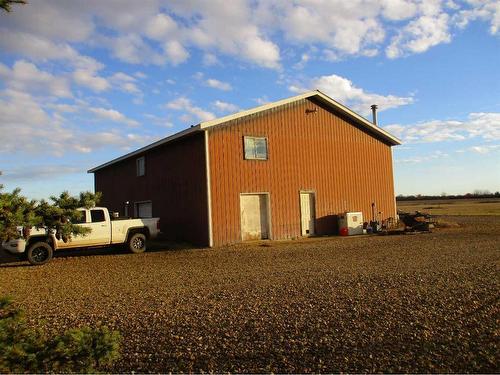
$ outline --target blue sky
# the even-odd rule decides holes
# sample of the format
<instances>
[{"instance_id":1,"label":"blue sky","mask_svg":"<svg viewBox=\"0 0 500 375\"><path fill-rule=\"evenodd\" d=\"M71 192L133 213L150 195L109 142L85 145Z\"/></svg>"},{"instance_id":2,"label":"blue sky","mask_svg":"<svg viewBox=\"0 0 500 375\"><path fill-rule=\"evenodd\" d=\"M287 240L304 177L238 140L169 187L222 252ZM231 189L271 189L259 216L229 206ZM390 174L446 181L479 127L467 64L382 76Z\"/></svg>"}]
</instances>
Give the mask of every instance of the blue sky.
<instances>
[{"instance_id":1,"label":"blue sky","mask_svg":"<svg viewBox=\"0 0 500 375\"><path fill-rule=\"evenodd\" d=\"M500 191L500 0L389 0L203 1L117 0L97 1L30 0L27 6L13 6L13 13L0 13L0 169L3 173L0 180L8 191L19 185L28 197L41 198L67 190L73 193L93 189L93 175L85 173L88 169L199 122L294 95L312 89L319 89L368 118L371 104L379 104L379 125L404 140L404 145L393 148L396 194L451 194L471 192L477 189Z\"/></svg>"}]
</instances>

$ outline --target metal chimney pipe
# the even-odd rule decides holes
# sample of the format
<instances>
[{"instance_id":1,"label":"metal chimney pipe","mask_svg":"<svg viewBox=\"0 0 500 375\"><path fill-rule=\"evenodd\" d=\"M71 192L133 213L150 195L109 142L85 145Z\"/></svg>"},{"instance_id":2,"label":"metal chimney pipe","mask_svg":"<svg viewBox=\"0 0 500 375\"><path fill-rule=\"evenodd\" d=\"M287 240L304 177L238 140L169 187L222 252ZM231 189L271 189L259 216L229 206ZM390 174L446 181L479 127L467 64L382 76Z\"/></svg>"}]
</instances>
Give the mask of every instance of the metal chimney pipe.
<instances>
[{"instance_id":1,"label":"metal chimney pipe","mask_svg":"<svg viewBox=\"0 0 500 375\"><path fill-rule=\"evenodd\" d=\"M374 105L371 105L372 113L372 121L375 126L377 126L377 110L378 106L376 104L372 104Z\"/></svg>"}]
</instances>

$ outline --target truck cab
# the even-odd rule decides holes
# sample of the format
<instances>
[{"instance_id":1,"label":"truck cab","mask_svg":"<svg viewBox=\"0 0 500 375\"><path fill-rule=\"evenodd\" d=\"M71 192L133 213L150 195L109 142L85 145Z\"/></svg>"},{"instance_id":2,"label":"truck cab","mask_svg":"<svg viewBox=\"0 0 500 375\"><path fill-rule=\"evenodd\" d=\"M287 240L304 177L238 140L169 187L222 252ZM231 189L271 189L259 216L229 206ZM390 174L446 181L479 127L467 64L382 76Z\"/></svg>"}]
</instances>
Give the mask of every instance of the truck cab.
<instances>
[{"instance_id":1,"label":"truck cab","mask_svg":"<svg viewBox=\"0 0 500 375\"><path fill-rule=\"evenodd\" d=\"M82 214L81 221L77 224L91 229L90 235L80 236L82 235L72 236L71 241L65 242L61 240L56 240L56 247L59 249L81 247L102 246L111 244L111 237L112 233L111 224L111 220L109 212L106 208L98 207L88 209L78 209Z\"/></svg>"}]
</instances>

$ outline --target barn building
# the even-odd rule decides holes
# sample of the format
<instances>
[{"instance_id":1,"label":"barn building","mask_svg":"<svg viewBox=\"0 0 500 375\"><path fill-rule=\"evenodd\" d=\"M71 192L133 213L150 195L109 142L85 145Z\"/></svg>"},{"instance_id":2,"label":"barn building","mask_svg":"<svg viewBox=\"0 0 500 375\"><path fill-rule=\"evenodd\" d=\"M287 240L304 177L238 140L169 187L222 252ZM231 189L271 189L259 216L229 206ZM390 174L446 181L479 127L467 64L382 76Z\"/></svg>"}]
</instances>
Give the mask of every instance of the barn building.
<instances>
[{"instance_id":1,"label":"barn building","mask_svg":"<svg viewBox=\"0 0 500 375\"><path fill-rule=\"evenodd\" d=\"M307 93L199 124L147 146L89 170L95 177L95 190L103 193L103 205L126 216L161 217L161 231L170 239L181 240L204 246L213 246L255 239L285 239L303 236L333 234L337 232L337 215L347 211L362 211L365 220L372 220L374 209L380 220L396 215L391 147L400 144L399 140L374 124L319 91L312 91Z\"/></svg>"}]
</instances>

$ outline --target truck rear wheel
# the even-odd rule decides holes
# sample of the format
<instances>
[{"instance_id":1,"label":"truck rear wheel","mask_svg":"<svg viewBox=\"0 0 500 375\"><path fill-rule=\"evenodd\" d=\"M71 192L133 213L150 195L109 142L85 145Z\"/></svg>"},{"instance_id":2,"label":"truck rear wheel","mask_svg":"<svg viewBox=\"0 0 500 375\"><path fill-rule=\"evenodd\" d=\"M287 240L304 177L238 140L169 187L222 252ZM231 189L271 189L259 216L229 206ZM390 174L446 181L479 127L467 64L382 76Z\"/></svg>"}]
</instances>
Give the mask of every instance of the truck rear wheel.
<instances>
[{"instance_id":1,"label":"truck rear wheel","mask_svg":"<svg viewBox=\"0 0 500 375\"><path fill-rule=\"evenodd\" d=\"M146 249L146 236L142 233L133 233L129 238L127 246L129 251L133 253L142 253L147 250Z\"/></svg>"},{"instance_id":2,"label":"truck rear wheel","mask_svg":"<svg viewBox=\"0 0 500 375\"><path fill-rule=\"evenodd\" d=\"M26 257L30 264L35 265L40 265L44 264L48 262L52 259L53 255L53 249L48 243L40 241L34 243L29 246L26 252Z\"/></svg>"}]
</instances>

